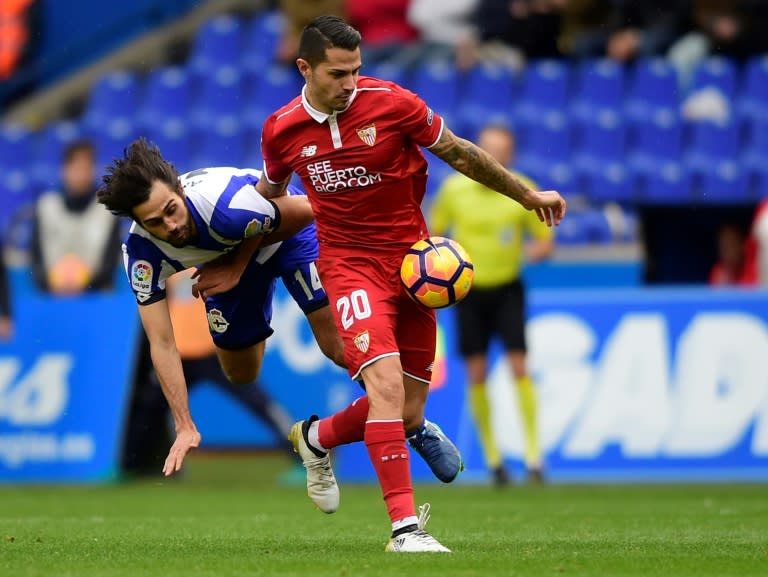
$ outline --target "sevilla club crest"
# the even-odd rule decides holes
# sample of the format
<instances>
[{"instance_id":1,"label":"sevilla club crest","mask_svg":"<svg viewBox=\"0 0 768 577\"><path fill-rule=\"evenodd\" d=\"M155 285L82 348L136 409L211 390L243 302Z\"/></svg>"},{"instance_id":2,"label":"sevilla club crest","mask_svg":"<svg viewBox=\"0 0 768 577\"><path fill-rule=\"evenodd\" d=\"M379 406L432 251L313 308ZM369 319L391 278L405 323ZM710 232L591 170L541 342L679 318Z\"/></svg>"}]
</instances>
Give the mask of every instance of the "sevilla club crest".
<instances>
[{"instance_id":1,"label":"sevilla club crest","mask_svg":"<svg viewBox=\"0 0 768 577\"><path fill-rule=\"evenodd\" d=\"M375 124L373 124L357 129L357 133L361 140L368 145L372 147L375 144L377 135Z\"/></svg>"}]
</instances>

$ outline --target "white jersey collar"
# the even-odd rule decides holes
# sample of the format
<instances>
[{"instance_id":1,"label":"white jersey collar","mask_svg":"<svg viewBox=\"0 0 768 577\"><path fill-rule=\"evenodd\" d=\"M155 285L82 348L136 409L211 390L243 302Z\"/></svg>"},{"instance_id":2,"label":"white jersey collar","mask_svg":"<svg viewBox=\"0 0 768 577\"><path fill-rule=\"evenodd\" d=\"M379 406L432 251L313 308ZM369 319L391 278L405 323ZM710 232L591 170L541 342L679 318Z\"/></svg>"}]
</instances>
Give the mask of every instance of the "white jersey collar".
<instances>
[{"instance_id":1,"label":"white jersey collar","mask_svg":"<svg viewBox=\"0 0 768 577\"><path fill-rule=\"evenodd\" d=\"M330 114L322 112L316 109L310 104L306 95L306 83L302 88L301 94L302 98L302 104L307 113L318 123L321 124L327 120L331 116L337 115L349 109L355 99L358 92L357 88L353 91L346 109L339 111L335 111Z\"/></svg>"}]
</instances>

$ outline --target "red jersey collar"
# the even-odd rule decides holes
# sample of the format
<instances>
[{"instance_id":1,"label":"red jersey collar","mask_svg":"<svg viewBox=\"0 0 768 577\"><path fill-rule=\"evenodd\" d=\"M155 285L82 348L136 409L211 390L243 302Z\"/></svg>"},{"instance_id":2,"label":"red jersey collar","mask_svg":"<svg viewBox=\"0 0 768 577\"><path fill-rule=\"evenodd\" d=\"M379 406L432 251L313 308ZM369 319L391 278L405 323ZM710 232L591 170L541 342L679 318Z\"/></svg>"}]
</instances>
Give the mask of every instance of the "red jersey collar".
<instances>
[{"instance_id":1,"label":"red jersey collar","mask_svg":"<svg viewBox=\"0 0 768 577\"><path fill-rule=\"evenodd\" d=\"M306 97L306 83L302 88L301 94L302 100L302 104L307 113L319 124L321 124L327 120L331 115L336 115L349 109L354 101L358 92L356 87L350 98L348 106L343 110L339 111L335 111L331 114L324 113L316 109L311 105Z\"/></svg>"}]
</instances>

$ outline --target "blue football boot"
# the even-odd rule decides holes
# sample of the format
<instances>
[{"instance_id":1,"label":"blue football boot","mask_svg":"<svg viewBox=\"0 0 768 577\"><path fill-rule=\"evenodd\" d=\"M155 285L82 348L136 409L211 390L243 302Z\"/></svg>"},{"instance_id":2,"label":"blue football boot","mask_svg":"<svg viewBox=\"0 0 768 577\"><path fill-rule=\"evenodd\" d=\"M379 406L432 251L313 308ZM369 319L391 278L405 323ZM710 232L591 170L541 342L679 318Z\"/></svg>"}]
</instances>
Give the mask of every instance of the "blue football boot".
<instances>
[{"instance_id":1,"label":"blue football boot","mask_svg":"<svg viewBox=\"0 0 768 577\"><path fill-rule=\"evenodd\" d=\"M465 467L459 451L453 443L442 431L437 425L425 419L421 427L408 436L408 443L424 460L437 478L444 483L451 483Z\"/></svg>"}]
</instances>

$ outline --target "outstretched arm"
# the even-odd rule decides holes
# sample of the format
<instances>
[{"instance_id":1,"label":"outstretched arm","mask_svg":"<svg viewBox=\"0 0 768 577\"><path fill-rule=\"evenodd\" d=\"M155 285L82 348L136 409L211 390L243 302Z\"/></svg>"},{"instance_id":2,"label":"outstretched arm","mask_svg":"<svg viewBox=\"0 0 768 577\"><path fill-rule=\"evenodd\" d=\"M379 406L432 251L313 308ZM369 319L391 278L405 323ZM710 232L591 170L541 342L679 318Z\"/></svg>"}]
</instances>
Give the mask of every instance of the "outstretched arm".
<instances>
[{"instance_id":1,"label":"outstretched arm","mask_svg":"<svg viewBox=\"0 0 768 577\"><path fill-rule=\"evenodd\" d=\"M145 306L139 306L140 317L149 341L152 361L174 421L176 433L176 439L170 450L163 468L163 473L168 476L181 469L184 459L190 450L199 446L201 437L192 419L189 406L187 388L180 357L176 347L167 301L164 299Z\"/></svg>"},{"instance_id":2,"label":"outstretched arm","mask_svg":"<svg viewBox=\"0 0 768 577\"><path fill-rule=\"evenodd\" d=\"M533 191L485 151L470 141L458 137L446 127L437 143L431 147L430 151L450 165L456 170L478 182L518 202L527 209L536 211L538 219L550 226L559 224L566 212L566 202L557 191Z\"/></svg>"}]
</instances>

